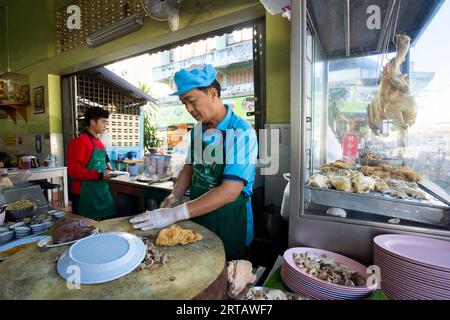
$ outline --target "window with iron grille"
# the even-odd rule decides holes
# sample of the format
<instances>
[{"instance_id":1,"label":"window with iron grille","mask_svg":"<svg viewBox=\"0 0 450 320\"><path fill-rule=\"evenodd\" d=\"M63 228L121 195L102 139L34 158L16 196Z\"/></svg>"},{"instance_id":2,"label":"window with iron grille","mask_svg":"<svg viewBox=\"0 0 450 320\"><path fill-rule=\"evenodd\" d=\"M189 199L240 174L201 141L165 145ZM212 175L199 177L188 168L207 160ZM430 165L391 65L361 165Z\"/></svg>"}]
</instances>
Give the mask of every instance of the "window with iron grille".
<instances>
[{"instance_id":1,"label":"window with iron grille","mask_svg":"<svg viewBox=\"0 0 450 320\"><path fill-rule=\"evenodd\" d=\"M100 107L110 111L110 124L107 131L120 135L113 135L112 140L113 146L122 146L123 141L119 141L121 138L122 128L124 133L133 133L131 128L130 130L123 128L128 126L132 127L135 119L136 133L140 132L139 120L140 118L140 108L148 103L147 99L136 98L121 90L112 86L101 79L90 74L81 74L76 76L77 86L77 95L76 104L78 117L77 125L78 133L84 129L84 114L89 107ZM129 146L139 146L139 143L134 143L129 142Z\"/></svg>"}]
</instances>

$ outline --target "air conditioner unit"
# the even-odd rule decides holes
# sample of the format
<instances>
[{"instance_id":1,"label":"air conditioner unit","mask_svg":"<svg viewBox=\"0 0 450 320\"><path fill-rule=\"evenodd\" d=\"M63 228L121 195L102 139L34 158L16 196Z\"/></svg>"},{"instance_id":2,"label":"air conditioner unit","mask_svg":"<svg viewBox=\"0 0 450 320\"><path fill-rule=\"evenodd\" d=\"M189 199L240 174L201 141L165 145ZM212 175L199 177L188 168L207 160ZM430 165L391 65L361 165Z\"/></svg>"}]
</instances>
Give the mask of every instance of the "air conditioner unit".
<instances>
[{"instance_id":1,"label":"air conditioner unit","mask_svg":"<svg viewBox=\"0 0 450 320\"><path fill-rule=\"evenodd\" d=\"M91 47L95 47L130 33L134 32L138 30L142 27L143 23L143 17L141 14L137 13L118 22L101 29L92 34L87 37L87 44Z\"/></svg>"}]
</instances>

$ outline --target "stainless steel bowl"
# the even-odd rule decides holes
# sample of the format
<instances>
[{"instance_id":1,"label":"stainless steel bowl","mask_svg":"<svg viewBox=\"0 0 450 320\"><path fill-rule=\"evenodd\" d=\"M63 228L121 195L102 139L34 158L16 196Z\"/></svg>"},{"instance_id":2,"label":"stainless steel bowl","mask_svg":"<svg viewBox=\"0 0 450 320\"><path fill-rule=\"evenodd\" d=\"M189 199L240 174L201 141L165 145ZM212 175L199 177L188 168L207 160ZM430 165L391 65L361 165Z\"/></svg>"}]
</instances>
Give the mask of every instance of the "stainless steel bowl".
<instances>
[{"instance_id":1,"label":"stainless steel bowl","mask_svg":"<svg viewBox=\"0 0 450 320\"><path fill-rule=\"evenodd\" d=\"M375 160L359 158L360 165L376 166L383 165L387 165L397 167L406 165L405 164L405 160L403 159L398 158L394 159L387 158L379 160Z\"/></svg>"},{"instance_id":2,"label":"stainless steel bowl","mask_svg":"<svg viewBox=\"0 0 450 320\"><path fill-rule=\"evenodd\" d=\"M10 210L6 209L6 219L10 221L14 221L25 217L32 216L37 207L40 205L40 201L36 200L26 199L23 200L27 200L32 201L33 205L25 208L17 209ZM19 202L20 201L16 201L6 204L6 207L11 204Z\"/></svg>"}]
</instances>

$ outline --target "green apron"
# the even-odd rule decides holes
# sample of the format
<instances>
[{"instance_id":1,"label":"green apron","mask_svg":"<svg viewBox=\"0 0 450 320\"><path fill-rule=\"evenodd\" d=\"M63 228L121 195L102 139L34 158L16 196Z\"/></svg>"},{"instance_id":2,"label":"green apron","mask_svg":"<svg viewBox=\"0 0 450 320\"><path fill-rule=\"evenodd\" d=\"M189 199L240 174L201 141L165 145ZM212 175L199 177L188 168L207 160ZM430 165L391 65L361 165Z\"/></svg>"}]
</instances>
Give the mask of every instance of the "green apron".
<instances>
[{"instance_id":1,"label":"green apron","mask_svg":"<svg viewBox=\"0 0 450 320\"><path fill-rule=\"evenodd\" d=\"M114 205L111 193L107 181L101 180L95 181L81 181L80 203L79 208L79 212L82 216L93 219L99 219L114 215ZM87 169L91 170L95 170L99 172L104 172L106 169L106 150L102 150L95 148L94 142L92 141L92 137L89 137L94 147L94 150L87 165Z\"/></svg>"},{"instance_id":2,"label":"green apron","mask_svg":"<svg viewBox=\"0 0 450 320\"><path fill-rule=\"evenodd\" d=\"M217 234L221 239L224 245L227 261L245 259L246 255L247 210L246 205L248 199L241 194L234 202L228 204L223 207L205 215L191 219L193 221L209 229ZM193 160L193 166L192 185L190 189L190 196L191 200L196 199L222 183L222 176L225 165L215 163L211 164L201 163L197 163ZM202 155L206 145L202 141ZM194 154L193 142L191 152Z\"/></svg>"}]
</instances>

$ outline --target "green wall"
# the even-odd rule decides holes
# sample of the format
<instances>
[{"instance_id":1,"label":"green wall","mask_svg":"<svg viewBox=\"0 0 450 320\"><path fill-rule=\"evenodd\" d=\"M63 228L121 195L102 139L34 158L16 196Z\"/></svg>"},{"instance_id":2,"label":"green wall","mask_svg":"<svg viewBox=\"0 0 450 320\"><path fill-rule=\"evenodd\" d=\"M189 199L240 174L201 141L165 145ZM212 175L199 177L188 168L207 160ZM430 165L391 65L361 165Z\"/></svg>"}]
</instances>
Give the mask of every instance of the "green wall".
<instances>
[{"instance_id":1,"label":"green wall","mask_svg":"<svg viewBox=\"0 0 450 320\"><path fill-rule=\"evenodd\" d=\"M9 133L58 133L62 132L61 121L61 106L59 76L72 73L120 59L207 32L260 17L266 15L267 24L267 123L289 122L289 57L290 26L288 21L280 16L267 15L258 0L243 1L237 0L217 1L213 3L213 7L209 10L210 1L203 0L182 2L180 28L177 32L171 33L166 22L161 22L146 17L142 29L129 35L125 36L94 49L82 46L60 55L56 51L56 29L55 22L56 10L72 2L68 0L7 0L10 5L11 66L13 71L30 75L30 88L45 86L46 114L32 115L31 106L28 114L29 122L20 121L18 125L8 120L0 120L0 134ZM0 46L0 70L4 70L5 52L4 46Z\"/></svg>"},{"instance_id":2,"label":"green wall","mask_svg":"<svg viewBox=\"0 0 450 320\"><path fill-rule=\"evenodd\" d=\"M290 30L290 22L286 19L278 15L273 16L266 13L266 76L267 90L266 94L267 108L266 123L290 123Z\"/></svg>"}]
</instances>

